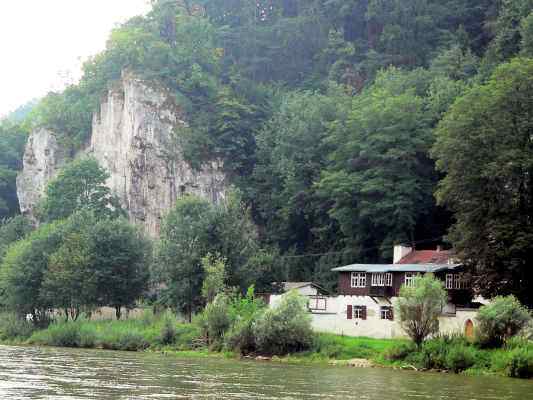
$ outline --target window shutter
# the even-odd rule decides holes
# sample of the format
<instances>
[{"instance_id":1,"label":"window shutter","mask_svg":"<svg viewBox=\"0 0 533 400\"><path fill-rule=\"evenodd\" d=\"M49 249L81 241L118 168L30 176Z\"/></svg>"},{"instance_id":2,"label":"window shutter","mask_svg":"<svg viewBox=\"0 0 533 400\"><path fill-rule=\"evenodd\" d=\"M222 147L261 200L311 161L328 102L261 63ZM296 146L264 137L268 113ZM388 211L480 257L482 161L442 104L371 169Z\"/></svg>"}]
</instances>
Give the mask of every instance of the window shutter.
<instances>
[{"instance_id":1,"label":"window shutter","mask_svg":"<svg viewBox=\"0 0 533 400\"><path fill-rule=\"evenodd\" d=\"M352 319L352 305L347 305L347 319Z\"/></svg>"},{"instance_id":2,"label":"window shutter","mask_svg":"<svg viewBox=\"0 0 533 400\"><path fill-rule=\"evenodd\" d=\"M393 307L390 307L389 310L389 315L388 313L389 318L388 319L392 321L393 319L394 321L394 312Z\"/></svg>"},{"instance_id":3,"label":"window shutter","mask_svg":"<svg viewBox=\"0 0 533 400\"><path fill-rule=\"evenodd\" d=\"M362 306L362 320L366 320L367 318L367 308L366 306Z\"/></svg>"}]
</instances>

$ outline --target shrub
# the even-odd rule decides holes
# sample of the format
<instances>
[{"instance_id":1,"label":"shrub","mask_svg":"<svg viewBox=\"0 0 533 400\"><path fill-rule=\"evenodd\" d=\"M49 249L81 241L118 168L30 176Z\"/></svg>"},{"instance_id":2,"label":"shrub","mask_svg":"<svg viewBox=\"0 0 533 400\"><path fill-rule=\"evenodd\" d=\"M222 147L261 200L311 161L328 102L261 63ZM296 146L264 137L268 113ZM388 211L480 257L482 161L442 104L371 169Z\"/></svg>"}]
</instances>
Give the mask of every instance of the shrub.
<instances>
[{"instance_id":1,"label":"shrub","mask_svg":"<svg viewBox=\"0 0 533 400\"><path fill-rule=\"evenodd\" d=\"M160 334L159 342L164 345L168 345L175 342L177 333L176 328L177 323L175 318L168 313L163 317L163 321Z\"/></svg>"},{"instance_id":2,"label":"shrub","mask_svg":"<svg viewBox=\"0 0 533 400\"><path fill-rule=\"evenodd\" d=\"M392 361L403 360L413 353L416 352L416 348L413 343L401 343L392 347L385 352L385 358Z\"/></svg>"},{"instance_id":3,"label":"shrub","mask_svg":"<svg viewBox=\"0 0 533 400\"><path fill-rule=\"evenodd\" d=\"M475 364L476 360L476 350L470 346L468 346L461 344L457 344L451 346L448 350L445 360L446 369L450 370L456 373L463 371L471 367Z\"/></svg>"},{"instance_id":4,"label":"shrub","mask_svg":"<svg viewBox=\"0 0 533 400\"><path fill-rule=\"evenodd\" d=\"M429 340L422 345L420 352L420 366L427 369L446 369L446 361L448 348L450 344L447 338L437 338L435 339Z\"/></svg>"},{"instance_id":5,"label":"shrub","mask_svg":"<svg viewBox=\"0 0 533 400\"><path fill-rule=\"evenodd\" d=\"M63 347L80 347L81 336L80 335L80 324L73 322L62 323L54 324L50 325L47 330L48 334L48 341L47 345Z\"/></svg>"},{"instance_id":6,"label":"shrub","mask_svg":"<svg viewBox=\"0 0 533 400\"><path fill-rule=\"evenodd\" d=\"M207 305L204 310L195 320L195 322L200 329L201 333L206 339L211 348L220 350L225 332L231 327L231 321L229 313L229 297L225 294L218 294L212 302Z\"/></svg>"},{"instance_id":7,"label":"shrub","mask_svg":"<svg viewBox=\"0 0 533 400\"><path fill-rule=\"evenodd\" d=\"M254 288L252 285L248 290L247 294L244 298L239 295L234 298L230 305L230 316L233 323L231 328L225 335L225 343L227 348L240 352L240 354L247 354L255 351L257 347L254 331L254 326L264 311L265 305L263 301L254 297Z\"/></svg>"},{"instance_id":8,"label":"shrub","mask_svg":"<svg viewBox=\"0 0 533 400\"><path fill-rule=\"evenodd\" d=\"M149 347L149 343L146 341L141 333L136 331L129 331L119 336L118 340L114 346L114 350L134 351L143 350Z\"/></svg>"},{"instance_id":9,"label":"shrub","mask_svg":"<svg viewBox=\"0 0 533 400\"><path fill-rule=\"evenodd\" d=\"M311 327L311 319L307 311L307 300L293 290L283 296L280 302L276 307L266 310L257 321L253 329L258 350L264 354L281 355L305 350L311 347L313 343L313 333Z\"/></svg>"},{"instance_id":10,"label":"shrub","mask_svg":"<svg viewBox=\"0 0 533 400\"><path fill-rule=\"evenodd\" d=\"M256 342L253 327L254 329L255 318L239 318L225 335L225 343L227 348L237 351L242 355L254 352L256 348Z\"/></svg>"},{"instance_id":11,"label":"shrub","mask_svg":"<svg viewBox=\"0 0 533 400\"><path fill-rule=\"evenodd\" d=\"M25 339L31 336L34 329L33 325L25 319L13 313L5 313L0 315L0 339L4 340L13 339Z\"/></svg>"},{"instance_id":12,"label":"shrub","mask_svg":"<svg viewBox=\"0 0 533 400\"><path fill-rule=\"evenodd\" d=\"M506 371L507 375L511 377L524 378L529 378L533 377L533 352L526 348L517 348L509 354L507 363L506 367Z\"/></svg>"},{"instance_id":13,"label":"shrub","mask_svg":"<svg viewBox=\"0 0 533 400\"><path fill-rule=\"evenodd\" d=\"M186 324L177 326L176 331L175 345L178 349L182 350L186 350L191 349L195 347L195 342L197 342L201 335L200 334L198 327L193 325Z\"/></svg>"},{"instance_id":14,"label":"shrub","mask_svg":"<svg viewBox=\"0 0 533 400\"><path fill-rule=\"evenodd\" d=\"M528 310L513 296L496 296L489 305L482 306L479 310L477 318L478 324L477 339L480 345L484 347L500 347L511 337L518 333L529 324L531 320L531 316Z\"/></svg>"}]
</instances>

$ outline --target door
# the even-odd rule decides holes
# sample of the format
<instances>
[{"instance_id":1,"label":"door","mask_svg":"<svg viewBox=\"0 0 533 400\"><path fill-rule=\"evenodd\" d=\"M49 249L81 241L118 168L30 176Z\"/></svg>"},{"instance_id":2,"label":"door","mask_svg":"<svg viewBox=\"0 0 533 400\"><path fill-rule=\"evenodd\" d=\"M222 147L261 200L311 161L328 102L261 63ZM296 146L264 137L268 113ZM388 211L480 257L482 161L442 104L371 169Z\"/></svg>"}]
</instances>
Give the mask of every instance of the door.
<instances>
[{"instance_id":1,"label":"door","mask_svg":"<svg viewBox=\"0 0 533 400\"><path fill-rule=\"evenodd\" d=\"M465 324L465 337L468 339L473 339L474 337L474 327L473 322L469 319L468 319Z\"/></svg>"}]
</instances>

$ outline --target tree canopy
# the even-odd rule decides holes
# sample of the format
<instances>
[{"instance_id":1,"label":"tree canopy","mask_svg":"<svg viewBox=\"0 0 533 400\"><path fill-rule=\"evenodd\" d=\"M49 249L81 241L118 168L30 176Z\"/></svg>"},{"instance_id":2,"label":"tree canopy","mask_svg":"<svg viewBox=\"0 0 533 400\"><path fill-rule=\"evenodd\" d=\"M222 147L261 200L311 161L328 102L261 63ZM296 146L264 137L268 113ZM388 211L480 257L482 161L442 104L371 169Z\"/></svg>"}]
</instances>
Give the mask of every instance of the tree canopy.
<instances>
[{"instance_id":1,"label":"tree canopy","mask_svg":"<svg viewBox=\"0 0 533 400\"><path fill-rule=\"evenodd\" d=\"M83 208L88 209L99 215L117 216L123 212L117 198L106 185L106 181L109 177L108 172L100 166L94 158L87 157L74 160L65 166L54 179L47 184L44 198L39 206L41 217L44 221L50 221L67 218L76 211Z\"/></svg>"},{"instance_id":2,"label":"tree canopy","mask_svg":"<svg viewBox=\"0 0 533 400\"><path fill-rule=\"evenodd\" d=\"M460 257L474 268L478 281L479 289L486 294L513 293L527 304L532 304L533 300L530 288L533 283L533 271L530 265L533 255L533 145L531 133L533 128L533 60L518 58L497 68L489 81L474 87L454 104L440 123L437 132L437 140L433 152L437 160L437 168L446 174L440 183L437 195L440 202L448 206L454 213L455 222L451 229L449 237Z\"/></svg>"}]
</instances>

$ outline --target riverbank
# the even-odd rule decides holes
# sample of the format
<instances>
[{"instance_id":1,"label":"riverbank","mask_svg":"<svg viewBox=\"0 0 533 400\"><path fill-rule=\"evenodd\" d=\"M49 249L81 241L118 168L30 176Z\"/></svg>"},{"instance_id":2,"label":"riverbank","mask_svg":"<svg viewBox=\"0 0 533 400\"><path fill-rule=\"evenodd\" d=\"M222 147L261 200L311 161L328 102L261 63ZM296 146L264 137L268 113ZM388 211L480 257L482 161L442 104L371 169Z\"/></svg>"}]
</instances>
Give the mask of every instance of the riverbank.
<instances>
[{"instance_id":1,"label":"riverbank","mask_svg":"<svg viewBox=\"0 0 533 400\"><path fill-rule=\"evenodd\" d=\"M512 340L505 349L479 349L461 337L439 338L428 341L418 350L409 341L400 339L378 339L341 336L321 333L316 335L312 346L308 351L282 356L249 355L245 357L276 362L295 364L316 363L342 365L387 367L402 369L443 371L474 375L494 374L498 375L525 378L533 377L533 342ZM210 351L206 342L201 339L199 329L193 324L180 323L170 316L157 317L148 314L138 319L124 320L89 321L85 320L50 324L48 328L34 331L26 324L6 327L5 320L0 329L0 338L4 344L106 349L112 350L157 352L195 357L213 357L239 358L242 356L232 351Z\"/></svg>"}]
</instances>

